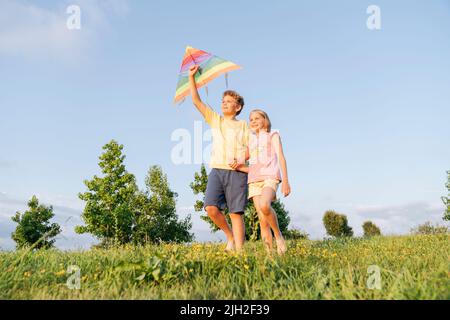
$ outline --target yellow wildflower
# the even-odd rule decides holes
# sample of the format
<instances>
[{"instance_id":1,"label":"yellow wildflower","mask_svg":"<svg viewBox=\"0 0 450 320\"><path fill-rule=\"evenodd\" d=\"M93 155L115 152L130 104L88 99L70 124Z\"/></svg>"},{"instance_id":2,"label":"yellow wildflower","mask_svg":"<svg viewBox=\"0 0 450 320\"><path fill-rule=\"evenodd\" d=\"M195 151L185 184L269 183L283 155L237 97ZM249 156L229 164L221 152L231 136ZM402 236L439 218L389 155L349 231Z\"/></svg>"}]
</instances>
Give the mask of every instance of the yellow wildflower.
<instances>
[{"instance_id":1,"label":"yellow wildflower","mask_svg":"<svg viewBox=\"0 0 450 320\"><path fill-rule=\"evenodd\" d=\"M61 276L65 274L65 270L61 270L61 271L55 273L56 276Z\"/></svg>"}]
</instances>

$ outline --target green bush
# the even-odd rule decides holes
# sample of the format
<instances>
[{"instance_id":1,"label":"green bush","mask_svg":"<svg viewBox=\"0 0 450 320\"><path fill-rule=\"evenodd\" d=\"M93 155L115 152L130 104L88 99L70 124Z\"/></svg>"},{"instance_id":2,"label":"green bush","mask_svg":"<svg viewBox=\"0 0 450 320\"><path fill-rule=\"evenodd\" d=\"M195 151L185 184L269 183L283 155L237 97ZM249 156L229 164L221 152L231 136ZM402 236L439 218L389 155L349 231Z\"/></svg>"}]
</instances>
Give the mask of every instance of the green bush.
<instances>
[{"instance_id":1,"label":"green bush","mask_svg":"<svg viewBox=\"0 0 450 320\"><path fill-rule=\"evenodd\" d=\"M353 236L353 232L352 228L348 224L346 215L336 213L335 211L330 210L325 212L323 219L324 226L328 235L335 237L349 237Z\"/></svg>"},{"instance_id":2,"label":"green bush","mask_svg":"<svg viewBox=\"0 0 450 320\"><path fill-rule=\"evenodd\" d=\"M362 224L363 229L364 233L364 237L380 236L381 234L380 228L370 221L367 221Z\"/></svg>"},{"instance_id":3,"label":"green bush","mask_svg":"<svg viewBox=\"0 0 450 320\"><path fill-rule=\"evenodd\" d=\"M308 239L309 235L307 233L297 229L288 229L284 234L285 239L294 240Z\"/></svg>"}]
</instances>

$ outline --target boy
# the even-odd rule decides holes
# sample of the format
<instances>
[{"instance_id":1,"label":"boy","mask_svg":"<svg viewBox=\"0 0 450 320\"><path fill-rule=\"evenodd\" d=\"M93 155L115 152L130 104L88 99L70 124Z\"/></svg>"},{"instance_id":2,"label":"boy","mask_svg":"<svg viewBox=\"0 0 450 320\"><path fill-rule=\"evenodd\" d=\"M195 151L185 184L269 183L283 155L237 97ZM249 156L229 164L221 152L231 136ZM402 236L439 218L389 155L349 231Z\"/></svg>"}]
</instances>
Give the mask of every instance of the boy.
<instances>
[{"instance_id":1,"label":"boy","mask_svg":"<svg viewBox=\"0 0 450 320\"><path fill-rule=\"evenodd\" d=\"M243 216L247 202L247 174L233 169L230 165L234 163L245 164L249 133L246 121L236 119L244 107L244 99L234 91L227 91L223 93L222 108L223 117L202 102L196 87L195 75L199 68L197 65L190 68L189 75L190 90L193 103L211 127L213 141L210 165L211 171L209 175L205 197L204 208L211 219L225 234L227 238L226 251L241 250L245 239L245 228ZM232 229L228 224L222 211L226 206L229 211L232 224Z\"/></svg>"}]
</instances>

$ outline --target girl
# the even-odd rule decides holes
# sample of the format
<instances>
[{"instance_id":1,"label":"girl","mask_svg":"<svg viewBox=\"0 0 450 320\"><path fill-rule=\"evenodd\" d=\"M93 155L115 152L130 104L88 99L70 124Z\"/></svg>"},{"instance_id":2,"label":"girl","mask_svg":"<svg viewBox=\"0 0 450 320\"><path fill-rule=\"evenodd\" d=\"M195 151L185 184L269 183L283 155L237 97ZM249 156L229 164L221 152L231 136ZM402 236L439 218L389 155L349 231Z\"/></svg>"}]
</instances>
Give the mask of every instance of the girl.
<instances>
[{"instance_id":1,"label":"girl","mask_svg":"<svg viewBox=\"0 0 450 320\"><path fill-rule=\"evenodd\" d=\"M288 179L286 160L284 155L279 133L277 132L271 132L271 123L267 114L263 110L255 109L250 114L250 128L254 134L250 134L249 151L249 167L238 165L235 162L229 165L234 169L248 172L249 195L249 199L252 199L260 221L261 236L269 252L272 248L272 230L275 237L277 246L277 251L280 255L286 253L286 246L285 241L279 228L277 216L271 204L276 198L276 194L278 187L281 181L281 191L285 197L289 195L291 191Z\"/></svg>"}]
</instances>

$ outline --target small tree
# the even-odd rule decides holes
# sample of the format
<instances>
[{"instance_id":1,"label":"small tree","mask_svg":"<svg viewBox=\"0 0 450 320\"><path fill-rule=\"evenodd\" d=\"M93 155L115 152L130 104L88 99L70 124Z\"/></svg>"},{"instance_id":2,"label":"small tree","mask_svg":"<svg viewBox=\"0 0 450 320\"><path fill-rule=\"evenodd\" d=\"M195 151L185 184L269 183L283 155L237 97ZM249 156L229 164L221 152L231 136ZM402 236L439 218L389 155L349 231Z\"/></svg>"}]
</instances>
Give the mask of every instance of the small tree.
<instances>
[{"instance_id":1,"label":"small tree","mask_svg":"<svg viewBox=\"0 0 450 320\"><path fill-rule=\"evenodd\" d=\"M55 241L53 238L57 236L61 231L60 226L56 223L50 224L49 220L54 217L53 208L52 206L48 206L40 205L36 196L33 196L31 200L28 203L29 209L22 214L16 211L16 215L11 219L18 224L14 233L12 233L12 238L16 243L18 249L28 247L32 247L36 249L47 249L52 247Z\"/></svg>"},{"instance_id":2,"label":"small tree","mask_svg":"<svg viewBox=\"0 0 450 320\"><path fill-rule=\"evenodd\" d=\"M449 232L449 228L445 226L434 225L430 224L432 223L428 221L423 224L419 225L415 228L411 229L411 233L413 234L420 235L426 235L441 234L445 234Z\"/></svg>"},{"instance_id":3,"label":"small tree","mask_svg":"<svg viewBox=\"0 0 450 320\"><path fill-rule=\"evenodd\" d=\"M252 201L249 201L244 214L245 218L244 217L246 236L246 240L260 240L260 231L258 215ZM190 186L193 191L194 195L202 195L202 200L196 200L194 205L195 211L202 212L204 204L203 200L205 195L208 178L207 172L205 166L202 164L200 171L195 173L194 180L190 185ZM290 222L289 213L285 208L281 201L277 200L272 203L272 206L277 215L280 230L283 234L287 232L287 229ZM219 229L207 215L208 214L204 214L199 217L209 224L212 231L216 233ZM231 224L230 218L226 209L225 212L227 221Z\"/></svg>"},{"instance_id":4,"label":"small tree","mask_svg":"<svg viewBox=\"0 0 450 320\"><path fill-rule=\"evenodd\" d=\"M448 191L448 195L447 196L443 196L442 199L443 202L446 207L446 211L444 213L443 220L445 220L450 221L450 169L448 172L447 170L448 181L447 179L446 187Z\"/></svg>"},{"instance_id":5,"label":"small tree","mask_svg":"<svg viewBox=\"0 0 450 320\"><path fill-rule=\"evenodd\" d=\"M375 224L370 221L367 221L362 224L363 229L364 233L364 237L380 236L381 235L381 231L380 230Z\"/></svg>"},{"instance_id":6,"label":"small tree","mask_svg":"<svg viewBox=\"0 0 450 320\"><path fill-rule=\"evenodd\" d=\"M336 212L330 210L325 212L323 219L324 226L328 235L335 237L349 237L353 236L353 232L352 228L348 224L346 215L336 213Z\"/></svg>"},{"instance_id":7,"label":"small tree","mask_svg":"<svg viewBox=\"0 0 450 320\"><path fill-rule=\"evenodd\" d=\"M159 166L152 166L149 170L146 180L146 191L140 194L138 198L137 212L136 217L136 224L133 232L134 242L140 244L149 242L156 243L161 241L188 242L192 241L194 237L189 231L192 227L191 219L190 215L183 220L179 221L176 212L176 200L177 194L170 189L167 177Z\"/></svg>"},{"instance_id":8,"label":"small tree","mask_svg":"<svg viewBox=\"0 0 450 320\"><path fill-rule=\"evenodd\" d=\"M76 233L91 233L102 241L100 247L130 243L140 244L164 241L174 241L179 242L192 241L193 237L189 232L192 226L190 216L179 222L176 213L176 193L171 191L166 176L160 167L155 166L150 168L146 181L146 192L139 191L133 174L127 172L124 163L125 155L121 154L124 147L113 140L103 147L104 152L100 157L99 165L103 173L103 177L94 176L92 180L84 182L89 190L84 193L79 193L79 197L86 202L82 217L86 225L76 227Z\"/></svg>"},{"instance_id":9,"label":"small tree","mask_svg":"<svg viewBox=\"0 0 450 320\"><path fill-rule=\"evenodd\" d=\"M103 245L109 245L113 244L118 245L130 242L132 238L132 229L135 218L133 208L136 200L136 196L138 189L136 184L134 175L127 172L124 163L125 155L122 154L123 145L119 145L116 141L113 140L103 147L104 152L99 158L100 160L99 165L103 174L103 177L94 176L92 180L85 180L84 182L89 191L79 194L79 198L87 203L81 216L86 225L84 226L77 226L74 230L78 233L90 233L101 240Z\"/></svg>"}]
</instances>

